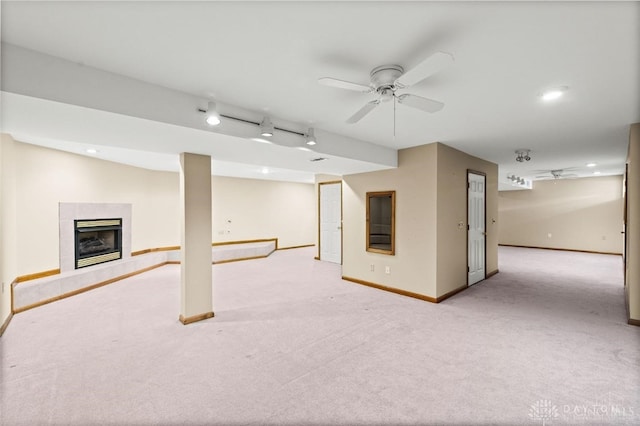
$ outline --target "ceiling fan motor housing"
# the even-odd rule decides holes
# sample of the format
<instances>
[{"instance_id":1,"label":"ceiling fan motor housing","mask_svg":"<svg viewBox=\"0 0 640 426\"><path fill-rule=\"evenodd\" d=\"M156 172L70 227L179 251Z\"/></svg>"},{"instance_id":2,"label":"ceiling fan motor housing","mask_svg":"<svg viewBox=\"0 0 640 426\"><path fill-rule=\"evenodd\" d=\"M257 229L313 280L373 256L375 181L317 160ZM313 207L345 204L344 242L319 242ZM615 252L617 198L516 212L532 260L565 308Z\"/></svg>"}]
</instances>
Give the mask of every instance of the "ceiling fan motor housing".
<instances>
[{"instance_id":1,"label":"ceiling fan motor housing","mask_svg":"<svg viewBox=\"0 0 640 426\"><path fill-rule=\"evenodd\" d=\"M386 89L389 89L393 92L396 88L393 83L404 73L404 69L400 66L396 65L383 65L373 69L370 74L371 84L375 89L376 91L380 93Z\"/></svg>"}]
</instances>

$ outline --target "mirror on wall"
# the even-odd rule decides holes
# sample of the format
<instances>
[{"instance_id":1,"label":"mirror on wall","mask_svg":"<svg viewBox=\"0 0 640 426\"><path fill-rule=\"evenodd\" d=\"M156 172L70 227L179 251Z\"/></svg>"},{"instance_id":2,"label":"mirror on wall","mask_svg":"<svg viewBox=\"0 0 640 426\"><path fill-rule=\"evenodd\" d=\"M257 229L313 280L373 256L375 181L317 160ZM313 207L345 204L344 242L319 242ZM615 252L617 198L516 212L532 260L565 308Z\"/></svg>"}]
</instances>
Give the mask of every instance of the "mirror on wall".
<instances>
[{"instance_id":1,"label":"mirror on wall","mask_svg":"<svg viewBox=\"0 0 640 426\"><path fill-rule=\"evenodd\" d=\"M395 191L385 191L381 192L368 192L366 195L366 250L372 252L393 255L395 254Z\"/></svg>"}]
</instances>

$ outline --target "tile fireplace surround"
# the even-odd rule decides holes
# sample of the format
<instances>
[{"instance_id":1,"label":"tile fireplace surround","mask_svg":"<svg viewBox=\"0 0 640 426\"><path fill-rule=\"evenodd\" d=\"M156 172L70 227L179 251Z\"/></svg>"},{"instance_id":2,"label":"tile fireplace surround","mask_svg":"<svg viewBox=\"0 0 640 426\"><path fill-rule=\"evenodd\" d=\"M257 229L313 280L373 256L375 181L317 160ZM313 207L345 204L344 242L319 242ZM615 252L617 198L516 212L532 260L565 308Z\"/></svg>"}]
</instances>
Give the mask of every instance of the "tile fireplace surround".
<instances>
[{"instance_id":1,"label":"tile fireplace surround","mask_svg":"<svg viewBox=\"0 0 640 426\"><path fill-rule=\"evenodd\" d=\"M112 218L122 218L122 259L126 259L131 256L131 228L132 208L131 204L84 203L83 203L59 203L59 240L60 272L63 273L75 270L75 235L74 220L88 220Z\"/></svg>"}]
</instances>

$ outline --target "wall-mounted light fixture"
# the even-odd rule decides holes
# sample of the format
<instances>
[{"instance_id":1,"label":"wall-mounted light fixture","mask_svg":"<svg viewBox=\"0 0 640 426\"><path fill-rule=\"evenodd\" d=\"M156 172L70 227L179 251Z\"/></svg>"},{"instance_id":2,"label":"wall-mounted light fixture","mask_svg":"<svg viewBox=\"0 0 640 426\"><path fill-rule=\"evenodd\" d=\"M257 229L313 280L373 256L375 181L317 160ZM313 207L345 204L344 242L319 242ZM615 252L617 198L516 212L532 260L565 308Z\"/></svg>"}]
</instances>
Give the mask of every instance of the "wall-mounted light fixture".
<instances>
[{"instance_id":1,"label":"wall-mounted light fixture","mask_svg":"<svg viewBox=\"0 0 640 426\"><path fill-rule=\"evenodd\" d=\"M530 154L531 150L527 149L521 149L515 151L516 155L516 161L519 162L530 161L531 159Z\"/></svg>"},{"instance_id":2,"label":"wall-mounted light fixture","mask_svg":"<svg viewBox=\"0 0 640 426\"><path fill-rule=\"evenodd\" d=\"M260 131L262 136L265 137L272 137L274 132L274 126L269 117L265 116L260 124Z\"/></svg>"}]
</instances>

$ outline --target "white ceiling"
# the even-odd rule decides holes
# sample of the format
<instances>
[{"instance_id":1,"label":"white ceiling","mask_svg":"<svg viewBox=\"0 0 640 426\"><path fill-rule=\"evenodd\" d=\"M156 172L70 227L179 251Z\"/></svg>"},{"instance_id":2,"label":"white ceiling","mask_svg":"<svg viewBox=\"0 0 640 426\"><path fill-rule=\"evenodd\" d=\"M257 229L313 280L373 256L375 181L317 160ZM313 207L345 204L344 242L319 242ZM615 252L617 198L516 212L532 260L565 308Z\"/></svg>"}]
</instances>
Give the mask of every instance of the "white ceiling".
<instances>
[{"instance_id":1,"label":"white ceiling","mask_svg":"<svg viewBox=\"0 0 640 426\"><path fill-rule=\"evenodd\" d=\"M579 176L593 176L585 163L596 162L602 175L623 173L630 124L640 120L640 3L636 2L201 2L1 2L3 51L3 128L19 140L82 153L87 145L99 146L101 158L165 170L178 168L176 154L185 150L184 140L203 140L187 148L222 159L214 163L214 173L310 182L314 173L345 174L391 167L389 163L365 157L379 146L394 150L438 141L500 165L501 182L510 174L534 179L539 170L566 169ZM259 143L179 123L147 118L122 110L94 107L90 100L55 99L34 84L20 93L4 76L12 56L4 53L13 46L57 57L89 69L97 69L179 92L196 99L213 100L236 110L253 112L252 120L265 114L299 132L311 127L319 130L317 153ZM405 91L445 102L445 109L432 115L398 104L393 136L393 103L383 104L357 123L346 125L345 120L375 96L320 86L316 79L327 76L368 85L370 69L383 64L397 64L409 69L436 51L450 52L456 59L451 66ZM544 103L538 94L555 86L569 86L566 95L555 103ZM532 149L530 162L516 163L514 151L521 148ZM33 118L45 113L57 118L55 128L45 126ZM75 121L89 114L103 124L100 129ZM222 154L203 138L214 135L215 145L229 148ZM174 138L159 148L154 144L160 134ZM332 151L323 151L322 144L334 144ZM313 163L308 160L320 156L329 160ZM20 118L28 110L32 119Z\"/></svg>"}]
</instances>

